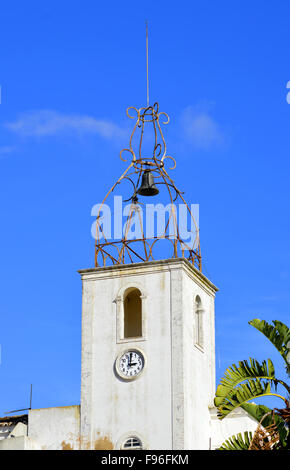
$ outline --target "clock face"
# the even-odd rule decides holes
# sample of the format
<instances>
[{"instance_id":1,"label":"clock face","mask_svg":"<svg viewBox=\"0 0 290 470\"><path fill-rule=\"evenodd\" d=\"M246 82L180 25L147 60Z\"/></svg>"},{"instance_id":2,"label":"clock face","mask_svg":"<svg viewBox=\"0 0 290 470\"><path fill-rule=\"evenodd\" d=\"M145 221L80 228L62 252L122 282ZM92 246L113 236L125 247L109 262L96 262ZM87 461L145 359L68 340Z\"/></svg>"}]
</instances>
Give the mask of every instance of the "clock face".
<instances>
[{"instance_id":1,"label":"clock face","mask_svg":"<svg viewBox=\"0 0 290 470\"><path fill-rule=\"evenodd\" d=\"M140 351L134 350L128 350L120 356L117 362L117 371L123 378L130 379L136 378L142 371L144 367L145 362L144 357Z\"/></svg>"}]
</instances>

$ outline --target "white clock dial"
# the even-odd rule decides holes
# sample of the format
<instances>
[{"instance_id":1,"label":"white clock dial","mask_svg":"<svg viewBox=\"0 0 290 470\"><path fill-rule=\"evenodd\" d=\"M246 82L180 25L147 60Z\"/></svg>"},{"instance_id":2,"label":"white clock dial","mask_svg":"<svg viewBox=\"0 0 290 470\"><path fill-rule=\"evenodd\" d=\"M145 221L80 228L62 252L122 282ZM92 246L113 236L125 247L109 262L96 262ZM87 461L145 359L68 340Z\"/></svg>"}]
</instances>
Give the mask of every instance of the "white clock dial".
<instances>
[{"instance_id":1,"label":"white clock dial","mask_svg":"<svg viewBox=\"0 0 290 470\"><path fill-rule=\"evenodd\" d=\"M117 369L120 375L128 379L137 377L142 371L144 367L144 357L140 351L134 350L128 350L119 357L117 365Z\"/></svg>"}]
</instances>

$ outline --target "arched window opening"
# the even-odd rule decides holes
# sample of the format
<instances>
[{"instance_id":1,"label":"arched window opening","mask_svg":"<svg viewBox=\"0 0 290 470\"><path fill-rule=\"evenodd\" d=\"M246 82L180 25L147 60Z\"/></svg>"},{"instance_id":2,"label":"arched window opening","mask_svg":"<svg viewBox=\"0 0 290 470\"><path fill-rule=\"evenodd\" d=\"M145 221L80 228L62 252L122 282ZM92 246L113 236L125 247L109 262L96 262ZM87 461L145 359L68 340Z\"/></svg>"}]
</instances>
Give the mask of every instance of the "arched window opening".
<instances>
[{"instance_id":1,"label":"arched window opening","mask_svg":"<svg viewBox=\"0 0 290 470\"><path fill-rule=\"evenodd\" d=\"M142 450L142 443L140 439L134 436L127 439L123 444L121 448L123 449L121 450Z\"/></svg>"},{"instance_id":2,"label":"arched window opening","mask_svg":"<svg viewBox=\"0 0 290 470\"><path fill-rule=\"evenodd\" d=\"M133 288L128 290L126 295L124 299L124 338L137 337L142 336L142 308L141 293L137 288Z\"/></svg>"},{"instance_id":3,"label":"arched window opening","mask_svg":"<svg viewBox=\"0 0 290 470\"><path fill-rule=\"evenodd\" d=\"M202 347L204 346L203 323L203 314L202 303L200 297L197 295L195 299L195 342L198 346Z\"/></svg>"}]
</instances>

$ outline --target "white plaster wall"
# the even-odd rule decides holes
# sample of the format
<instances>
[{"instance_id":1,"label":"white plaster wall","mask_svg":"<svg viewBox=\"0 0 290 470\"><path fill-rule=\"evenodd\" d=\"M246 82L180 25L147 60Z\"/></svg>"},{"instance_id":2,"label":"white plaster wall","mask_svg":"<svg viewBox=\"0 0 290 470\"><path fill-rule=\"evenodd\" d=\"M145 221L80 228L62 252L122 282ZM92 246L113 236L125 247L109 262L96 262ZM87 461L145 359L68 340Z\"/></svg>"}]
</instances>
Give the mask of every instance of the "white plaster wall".
<instances>
[{"instance_id":1,"label":"white plaster wall","mask_svg":"<svg viewBox=\"0 0 290 470\"><path fill-rule=\"evenodd\" d=\"M77 450L80 446L80 441L79 437L80 433L80 406L68 406L66 407L57 407L38 409L33 409L29 411L28 424L28 434L30 438L36 441L42 450Z\"/></svg>"},{"instance_id":2,"label":"white plaster wall","mask_svg":"<svg viewBox=\"0 0 290 470\"><path fill-rule=\"evenodd\" d=\"M222 420L218 419L217 414L216 408L211 408L211 425L212 429L211 433L212 437L212 449L216 449L231 436L248 431L254 432L258 425L257 421L245 412L242 408L238 408L234 411L230 413L227 417Z\"/></svg>"},{"instance_id":3,"label":"white plaster wall","mask_svg":"<svg viewBox=\"0 0 290 470\"><path fill-rule=\"evenodd\" d=\"M184 386L185 408L185 439L184 448L189 449L209 449L211 432L211 420L209 410L209 406L213 399L215 392L215 359L214 316L214 291L206 286L200 279L194 278L190 270L183 270L182 296L183 308L183 323L184 327L183 336L184 352L183 356L184 360ZM197 295L200 297L203 311L203 348L196 346L195 327L195 299Z\"/></svg>"},{"instance_id":4,"label":"white plaster wall","mask_svg":"<svg viewBox=\"0 0 290 470\"><path fill-rule=\"evenodd\" d=\"M83 448L117 448L126 436L138 434L148 449L181 449L208 448L210 431L210 418L208 408L214 384L213 307L214 287L204 278L198 274L183 260L166 260L166 261L81 271L83 282L82 382L82 392L81 407ZM135 286L140 288L145 297L143 301L146 326L146 341L117 342L116 325L117 306L115 302L123 288ZM147 366L141 377L132 382L125 382L117 378L113 370L115 358L126 348L141 348L147 359ZM208 312L208 322L205 327L205 341L208 346L203 354L194 346L192 337L193 325L193 309L195 293L200 295Z\"/></svg>"},{"instance_id":5,"label":"white plaster wall","mask_svg":"<svg viewBox=\"0 0 290 470\"><path fill-rule=\"evenodd\" d=\"M35 450L39 450L41 449L38 443L26 436L20 436L18 437L5 439L0 441L0 451L3 450Z\"/></svg>"},{"instance_id":6,"label":"white plaster wall","mask_svg":"<svg viewBox=\"0 0 290 470\"><path fill-rule=\"evenodd\" d=\"M27 436L27 425L21 422L18 422L12 431L11 430L10 437L14 437Z\"/></svg>"},{"instance_id":7,"label":"white plaster wall","mask_svg":"<svg viewBox=\"0 0 290 470\"><path fill-rule=\"evenodd\" d=\"M120 438L136 434L142 438L145 446L151 449L167 449L172 447L171 398L171 334L170 311L170 272L162 267L144 265L141 267L131 266L127 270L123 267L112 270L97 270L83 275L83 289L84 295L83 306L82 377L82 432L83 448L116 448L121 444ZM137 286L144 296L143 303L147 335L144 341L127 341L123 343L117 343L116 323L117 307L115 300L123 288ZM114 374L114 363L116 358L122 351L135 347L141 349L146 357L147 365L142 375L136 380L129 382L122 381Z\"/></svg>"}]
</instances>

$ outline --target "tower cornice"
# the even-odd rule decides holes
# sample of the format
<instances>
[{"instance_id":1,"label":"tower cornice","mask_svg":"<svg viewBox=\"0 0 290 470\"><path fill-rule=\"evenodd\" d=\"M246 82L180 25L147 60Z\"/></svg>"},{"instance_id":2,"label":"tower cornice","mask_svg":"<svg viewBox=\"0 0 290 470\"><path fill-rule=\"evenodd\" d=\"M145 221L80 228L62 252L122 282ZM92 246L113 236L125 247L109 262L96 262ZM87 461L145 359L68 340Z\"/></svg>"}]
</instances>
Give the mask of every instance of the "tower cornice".
<instances>
[{"instance_id":1,"label":"tower cornice","mask_svg":"<svg viewBox=\"0 0 290 470\"><path fill-rule=\"evenodd\" d=\"M185 270L187 274L213 295L219 290L205 275L196 268L185 258L170 258L170 259L150 261L137 263L123 264L108 266L102 266L91 268L78 270L83 280L91 280L112 277L119 277L123 275L127 276L146 273L153 273L163 271L169 271L181 268Z\"/></svg>"}]
</instances>

